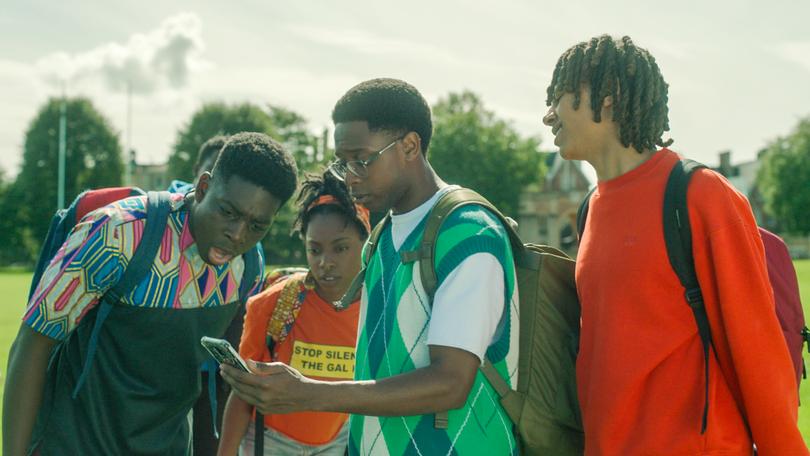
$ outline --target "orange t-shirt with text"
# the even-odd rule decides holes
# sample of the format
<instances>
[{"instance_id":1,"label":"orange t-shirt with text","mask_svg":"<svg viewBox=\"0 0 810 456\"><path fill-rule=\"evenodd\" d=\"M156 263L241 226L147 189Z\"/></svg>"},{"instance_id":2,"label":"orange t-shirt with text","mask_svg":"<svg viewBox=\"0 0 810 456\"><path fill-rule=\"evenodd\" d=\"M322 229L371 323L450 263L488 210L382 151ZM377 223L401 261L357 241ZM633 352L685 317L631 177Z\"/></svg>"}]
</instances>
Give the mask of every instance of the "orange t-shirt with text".
<instances>
[{"instance_id":1,"label":"orange t-shirt with text","mask_svg":"<svg viewBox=\"0 0 810 456\"><path fill-rule=\"evenodd\" d=\"M354 376L355 351L360 302L356 301L345 310L337 310L311 289L306 294L299 313L286 339L275 347L276 357L271 360L285 363L295 368L307 377L328 381L351 380ZM307 445L322 445L332 441L348 419L348 414L329 412L301 412L265 416L265 426ZM242 358L269 363L271 358L266 342L268 324L286 280L281 280L248 301L243 332L239 348Z\"/></svg>"}]
</instances>

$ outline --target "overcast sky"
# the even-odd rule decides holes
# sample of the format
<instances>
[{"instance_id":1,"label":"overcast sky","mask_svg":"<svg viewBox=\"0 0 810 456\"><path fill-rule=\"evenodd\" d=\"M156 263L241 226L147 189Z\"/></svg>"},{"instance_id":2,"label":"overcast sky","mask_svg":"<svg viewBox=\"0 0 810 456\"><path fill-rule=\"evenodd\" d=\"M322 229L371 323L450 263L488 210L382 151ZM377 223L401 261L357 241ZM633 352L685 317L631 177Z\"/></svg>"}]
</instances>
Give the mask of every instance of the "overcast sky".
<instances>
[{"instance_id":1,"label":"overcast sky","mask_svg":"<svg viewBox=\"0 0 810 456\"><path fill-rule=\"evenodd\" d=\"M25 128L48 97L60 94L59 80L66 80L67 94L88 96L121 135L122 146L126 144L126 80L133 84L131 140L140 163L160 163L167 159L178 130L204 102L216 100L279 104L305 115L314 131L330 125L329 116L335 101L351 86L368 78L386 76L404 79L415 85L432 103L449 92L469 89L481 95L487 107L512 122L524 134L542 136L544 149L552 150L551 133L539 122L545 110L545 90L557 58L567 47L601 33L627 34L654 54L670 87L670 126L675 150L713 165L720 150L731 149L734 162L749 160L768 142L791 131L801 117L810 115L810 1L642 1L555 2L507 0L489 2L412 0L407 2L361 1L326 2L300 1L99 1L66 2L5 0L0 8L0 168L14 176L20 168Z\"/></svg>"}]
</instances>

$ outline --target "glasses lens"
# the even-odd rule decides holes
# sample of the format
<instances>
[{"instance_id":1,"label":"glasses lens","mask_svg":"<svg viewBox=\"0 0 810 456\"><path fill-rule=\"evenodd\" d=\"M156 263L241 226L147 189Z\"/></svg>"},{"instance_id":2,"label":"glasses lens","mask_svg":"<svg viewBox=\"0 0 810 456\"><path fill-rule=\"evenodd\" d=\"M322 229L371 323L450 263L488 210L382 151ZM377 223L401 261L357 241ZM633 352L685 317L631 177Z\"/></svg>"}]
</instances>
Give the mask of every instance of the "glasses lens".
<instances>
[{"instance_id":1,"label":"glasses lens","mask_svg":"<svg viewBox=\"0 0 810 456\"><path fill-rule=\"evenodd\" d=\"M349 172L360 178L364 178L368 176L367 168L365 164L359 161L352 161L345 164Z\"/></svg>"},{"instance_id":2,"label":"glasses lens","mask_svg":"<svg viewBox=\"0 0 810 456\"><path fill-rule=\"evenodd\" d=\"M339 160L332 163L329 167L330 172L337 178L342 181L345 180L346 175L347 171L347 168L345 163Z\"/></svg>"}]
</instances>

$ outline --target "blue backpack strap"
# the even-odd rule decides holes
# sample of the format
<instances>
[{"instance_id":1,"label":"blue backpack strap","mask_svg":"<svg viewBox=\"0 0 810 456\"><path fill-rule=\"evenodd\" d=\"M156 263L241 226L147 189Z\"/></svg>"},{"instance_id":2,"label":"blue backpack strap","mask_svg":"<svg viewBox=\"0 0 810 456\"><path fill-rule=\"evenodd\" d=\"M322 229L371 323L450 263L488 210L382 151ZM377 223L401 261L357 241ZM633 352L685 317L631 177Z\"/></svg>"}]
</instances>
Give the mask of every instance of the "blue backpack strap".
<instances>
[{"instance_id":1,"label":"blue backpack strap","mask_svg":"<svg viewBox=\"0 0 810 456\"><path fill-rule=\"evenodd\" d=\"M260 244L258 244L243 254L244 267L244 271L239 289L239 295L240 305L244 306L250 295L250 292L259 281L262 267L259 252ZM217 425L217 417L218 401L216 393L216 379L218 368L218 363L212 359L207 359L201 366L201 371L207 372L208 376L207 392L209 399L209 404L211 412L213 432L215 437L219 440L219 435Z\"/></svg>"},{"instance_id":2,"label":"blue backpack strap","mask_svg":"<svg viewBox=\"0 0 810 456\"><path fill-rule=\"evenodd\" d=\"M250 293L259 281L261 270L261 262L258 250L260 244L257 245L243 254L244 266L244 271L240 285L239 292L239 298L242 305L246 302L250 295Z\"/></svg>"},{"instance_id":3,"label":"blue backpack strap","mask_svg":"<svg viewBox=\"0 0 810 456\"><path fill-rule=\"evenodd\" d=\"M687 199L688 184L691 177L696 170L707 167L693 160L683 159L673 167L666 185L663 208L663 219L664 235L669 261L685 290L685 298L691 309L697 325L700 338L703 346L705 393L701 427L701 435L706 431L709 403L709 353L712 342L711 332L702 294L695 269L692 245L692 236L689 218Z\"/></svg>"},{"instance_id":4,"label":"blue backpack strap","mask_svg":"<svg viewBox=\"0 0 810 456\"><path fill-rule=\"evenodd\" d=\"M31 300L43 273L66 239L69 233L78 222L76 219L76 208L79 202L85 195L89 191L85 191L76 197L68 208L60 209L54 214L35 268L29 292L29 301Z\"/></svg>"},{"instance_id":5,"label":"blue backpack strap","mask_svg":"<svg viewBox=\"0 0 810 456\"><path fill-rule=\"evenodd\" d=\"M76 398L89 372L96 351L101 327L113 308L121 299L132 291L149 273L160 246L171 209L170 193L166 192L149 192L147 196L147 203L146 220L142 238L120 280L102 296L88 345L87 353L81 373L73 392L73 397Z\"/></svg>"}]
</instances>

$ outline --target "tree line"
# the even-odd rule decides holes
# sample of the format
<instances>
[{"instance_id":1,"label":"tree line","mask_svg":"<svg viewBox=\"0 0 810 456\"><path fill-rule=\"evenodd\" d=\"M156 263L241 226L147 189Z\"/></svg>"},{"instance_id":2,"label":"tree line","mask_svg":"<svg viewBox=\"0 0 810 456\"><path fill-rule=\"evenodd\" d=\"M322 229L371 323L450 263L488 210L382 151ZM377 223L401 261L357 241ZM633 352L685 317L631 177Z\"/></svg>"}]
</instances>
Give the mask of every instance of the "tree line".
<instances>
[{"instance_id":1,"label":"tree line","mask_svg":"<svg viewBox=\"0 0 810 456\"><path fill-rule=\"evenodd\" d=\"M85 189L122 185L125 158L118 133L87 97L53 98L47 101L31 121L25 133L21 171L13 180L0 173L0 265L33 263L56 210L60 109L64 102L66 109L66 205ZM443 96L434 106L434 133L428 153L434 167L448 182L475 188L508 215L516 218L520 195L525 187L541 179L546 171L539 138L522 136L509 122L487 109L479 96L468 91ZM212 102L203 105L177 132L168 162L169 178L191 180L194 161L201 144L214 135L251 131L266 133L284 144L294 156L302 173L321 172L334 157L334 151L327 149L326 132L313 132L306 118L289 109L269 104ZM301 241L290 235L295 212L294 204L287 204L277 216L264 242L267 261L271 264L304 263Z\"/></svg>"}]
</instances>

